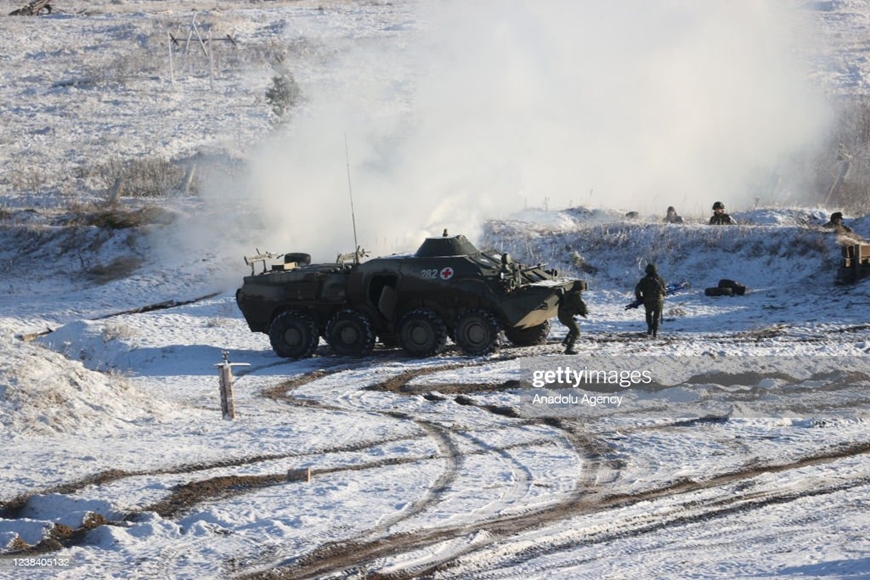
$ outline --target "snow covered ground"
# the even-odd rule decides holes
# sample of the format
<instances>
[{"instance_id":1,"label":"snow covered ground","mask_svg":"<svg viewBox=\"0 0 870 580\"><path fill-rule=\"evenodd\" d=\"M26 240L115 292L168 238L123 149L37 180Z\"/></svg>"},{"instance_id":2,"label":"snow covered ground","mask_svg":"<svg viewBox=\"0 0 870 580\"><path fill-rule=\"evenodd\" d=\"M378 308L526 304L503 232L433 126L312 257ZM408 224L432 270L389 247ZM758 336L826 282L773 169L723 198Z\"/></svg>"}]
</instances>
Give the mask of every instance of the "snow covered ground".
<instances>
[{"instance_id":1,"label":"snow covered ground","mask_svg":"<svg viewBox=\"0 0 870 580\"><path fill-rule=\"evenodd\" d=\"M699 196L693 168L716 155L693 157L659 174L627 152L616 166L639 168L633 184L574 165L564 175L548 165L585 152L545 147L554 120L533 118L527 106L562 75L560 51L583 50L533 3L512 3L490 29L480 23L500 3L482 2L430 11L433 4L337 1L185 3L146 1L57 3L54 16L1 20L3 217L0 227L0 478L0 564L4 577L61 578L387 577L596 578L868 577L870 322L870 285L834 285L841 250L835 235L821 228L832 208L763 198L714 177ZM325 261L350 248L347 173L352 173L363 246L383 252L412 249L426 232L465 231L483 246L587 280L589 311L575 358L561 355L562 326L555 323L548 343L469 360L454 349L431 359L410 359L396 349L380 349L364 359L335 358L323 341L313 358L293 362L275 357L265 336L250 333L233 300L252 250L310 251ZM808 79L821 93L861 96L869 70L861 34L870 14L866 1L807 3L715 3L712 11L669 2L641 12L692 45L696 26L712 40L708 58L720 57L729 20L757 27L784 13L800 20L801 55L810 54ZM112 158L166 157L182 165L196 159L204 175L196 192L112 200L91 168ZM287 128L274 131L263 99L276 47L286 47L306 99ZM640 310L624 310L648 262L656 263L666 280L692 283L667 300L661 338L648 340ZM215 79L209 79L208 61L175 51L174 87L169 76L166 33L186 39L193 9L214 34L232 34L240 48L219 45ZM632 17L591 2L551 6L625 32L643 30ZM559 384L545 377L583 369L650 376L628 386ZM160 217L140 228L100 229L87 221L105 211L155 210ZM488 92L454 91L480 80L470 73L489 61L506 72L491 111L480 108ZM226 351L234 367L236 420L221 417L217 367ZM710 202L721 196L740 225L717 228L703 225ZM747 285L746 296L710 298L702 291L725 277ZM679 204L688 224L663 225L658 216L669 203ZM856 235L870 239L870 217L846 215ZM521 148L493 146L517 137L510 120L527 129ZM639 48L624 38L625 56L607 44L617 65ZM466 51L426 60L429 47ZM650 179L655 191L624 190ZM780 51L750 36L747 46ZM816 105L801 91L799 111ZM360 114L340 101L352 93ZM537 85L520 81L537 69ZM680 187L658 187L668 176Z\"/></svg>"}]
</instances>

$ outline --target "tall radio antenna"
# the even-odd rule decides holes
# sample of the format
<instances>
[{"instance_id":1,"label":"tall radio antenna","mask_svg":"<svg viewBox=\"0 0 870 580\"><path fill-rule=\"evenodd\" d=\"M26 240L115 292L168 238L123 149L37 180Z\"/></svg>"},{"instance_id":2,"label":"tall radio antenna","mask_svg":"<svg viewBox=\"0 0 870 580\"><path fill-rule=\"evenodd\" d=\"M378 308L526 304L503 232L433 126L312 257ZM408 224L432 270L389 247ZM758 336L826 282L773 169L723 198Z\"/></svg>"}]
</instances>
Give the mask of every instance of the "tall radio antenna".
<instances>
[{"instance_id":1,"label":"tall radio antenna","mask_svg":"<svg viewBox=\"0 0 870 580\"><path fill-rule=\"evenodd\" d=\"M352 218L352 223L355 249L354 252L354 263L359 264L359 255L360 249L358 244L356 227L355 222L355 216L351 182L347 136L345 131L344 135L346 159L349 195Z\"/></svg>"}]
</instances>

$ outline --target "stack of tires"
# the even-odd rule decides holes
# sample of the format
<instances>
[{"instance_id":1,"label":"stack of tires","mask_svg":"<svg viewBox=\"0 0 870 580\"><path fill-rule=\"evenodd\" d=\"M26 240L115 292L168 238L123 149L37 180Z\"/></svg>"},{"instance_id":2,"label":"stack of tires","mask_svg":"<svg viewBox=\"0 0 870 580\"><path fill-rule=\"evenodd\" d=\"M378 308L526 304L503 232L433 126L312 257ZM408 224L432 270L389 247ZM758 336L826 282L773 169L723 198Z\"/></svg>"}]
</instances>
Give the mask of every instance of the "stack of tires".
<instances>
[{"instance_id":1,"label":"stack of tires","mask_svg":"<svg viewBox=\"0 0 870 580\"><path fill-rule=\"evenodd\" d=\"M721 296L733 296L737 295L741 296L745 294L747 290L746 286L733 280L725 279L720 279L717 287L707 288L705 290L705 295L714 297Z\"/></svg>"}]
</instances>

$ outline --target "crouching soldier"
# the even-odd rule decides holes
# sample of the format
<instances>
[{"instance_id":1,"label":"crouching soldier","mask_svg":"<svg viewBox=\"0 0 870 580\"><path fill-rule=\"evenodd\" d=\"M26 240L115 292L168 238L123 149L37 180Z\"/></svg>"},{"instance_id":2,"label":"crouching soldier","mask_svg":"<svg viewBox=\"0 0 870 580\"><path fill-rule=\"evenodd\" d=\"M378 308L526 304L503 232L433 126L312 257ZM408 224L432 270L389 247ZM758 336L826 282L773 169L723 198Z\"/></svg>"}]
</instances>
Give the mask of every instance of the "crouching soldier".
<instances>
[{"instance_id":1,"label":"crouching soldier","mask_svg":"<svg viewBox=\"0 0 870 580\"><path fill-rule=\"evenodd\" d=\"M581 296L581 292L586 288L586 283L580 280L576 280L573 284L559 300L558 315L558 320L569 329L567 336L563 341L563 345L566 347L565 354L572 355L578 353L574 348L575 343L580 333L580 329L575 317L578 315L586 317L588 313L588 309Z\"/></svg>"},{"instance_id":2,"label":"crouching soldier","mask_svg":"<svg viewBox=\"0 0 870 580\"><path fill-rule=\"evenodd\" d=\"M656 337L660 322L663 309L664 298L666 291L666 285L662 277L658 275L655 265L649 264L645 268L646 275L640 280L636 286L635 291L636 298L643 301L645 309L648 334Z\"/></svg>"},{"instance_id":3,"label":"crouching soldier","mask_svg":"<svg viewBox=\"0 0 870 580\"><path fill-rule=\"evenodd\" d=\"M718 201L712 205L714 214L710 217L709 224L712 225L733 225L737 223L729 214L725 213L725 207L723 203Z\"/></svg>"}]
</instances>

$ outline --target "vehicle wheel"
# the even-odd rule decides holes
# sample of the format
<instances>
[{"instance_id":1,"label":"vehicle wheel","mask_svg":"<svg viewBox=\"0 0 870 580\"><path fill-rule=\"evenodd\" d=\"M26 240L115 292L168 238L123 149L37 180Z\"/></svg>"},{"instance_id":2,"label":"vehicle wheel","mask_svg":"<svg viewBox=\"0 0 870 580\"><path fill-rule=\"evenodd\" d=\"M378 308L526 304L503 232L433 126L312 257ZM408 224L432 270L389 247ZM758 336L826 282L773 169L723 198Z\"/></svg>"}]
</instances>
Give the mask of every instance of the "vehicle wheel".
<instances>
[{"instance_id":1,"label":"vehicle wheel","mask_svg":"<svg viewBox=\"0 0 870 580\"><path fill-rule=\"evenodd\" d=\"M342 356L363 356L369 354L374 347L375 337L371 324L367 316L354 310L346 309L338 312L332 316L327 324L325 333L327 342L335 353Z\"/></svg>"},{"instance_id":2,"label":"vehicle wheel","mask_svg":"<svg viewBox=\"0 0 870 580\"><path fill-rule=\"evenodd\" d=\"M447 335L446 326L441 318L433 310L422 308L407 313L402 319L399 325L398 339L401 346L409 355L420 357L427 357L440 353L446 345Z\"/></svg>"},{"instance_id":3,"label":"vehicle wheel","mask_svg":"<svg viewBox=\"0 0 870 580\"><path fill-rule=\"evenodd\" d=\"M291 310L280 313L272 322L269 329L270 343L275 353L280 357L300 359L312 356L318 345L319 339L317 325L310 315L301 311Z\"/></svg>"},{"instance_id":4,"label":"vehicle wheel","mask_svg":"<svg viewBox=\"0 0 870 580\"><path fill-rule=\"evenodd\" d=\"M717 287L713 288L705 288L705 295L710 297L729 296L733 296L733 290L730 288L722 288Z\"/></svg>"},{"instance_id":5,"label":"vehicle wheel","mask_svg":"<svg viewBox=\"0 0 870 580\"><path fill-rule=\"evenodd\" d=\"M498 337L500 330L500 326L496 318L491 312L477 308L472 308L459 315L454 330L455 336L454 340L464 354L471 356L479 356L494 352L498 347Z\"/></svg>"},{"instance_id":6,"label":"vehicle wheel","mask_svg":"<svg viewBox=\"0 0 870 580\"><path fill-rule=\"evenodd\" d=\"M310 254L304 253L288 253L284 255L284 263L296 262L301 266L305 266L310 264L311 260Z\"/></svg>"},{"instance_id":7,"label":"vehicle wheel","mask_svg":"<svg viewBox=\"0 0 870 580\"><path fill-rule=\"evenodd\" d=\"M517 346L532 346L545 344L549 335L550 327L550 321L548 320L539 325L523 329L512 327L505 329L505 335L511 343Z\"/></svg>"}]
</instances>

